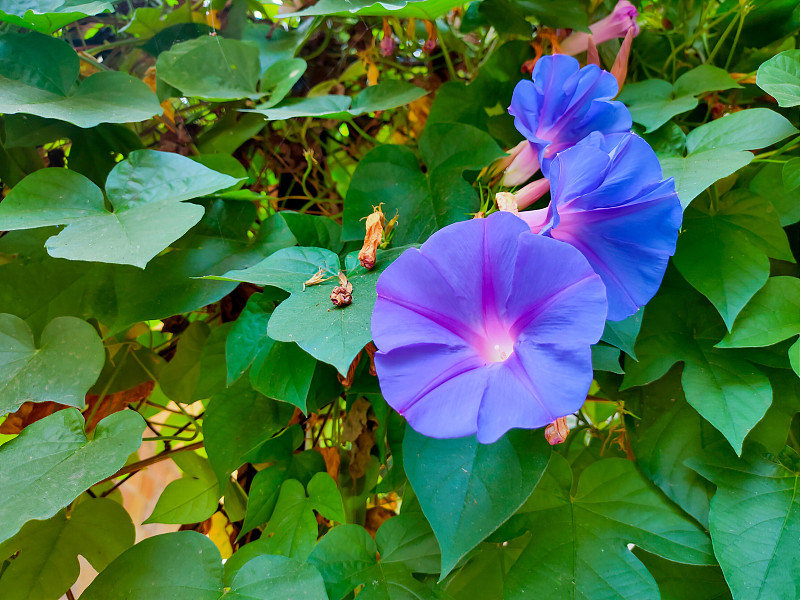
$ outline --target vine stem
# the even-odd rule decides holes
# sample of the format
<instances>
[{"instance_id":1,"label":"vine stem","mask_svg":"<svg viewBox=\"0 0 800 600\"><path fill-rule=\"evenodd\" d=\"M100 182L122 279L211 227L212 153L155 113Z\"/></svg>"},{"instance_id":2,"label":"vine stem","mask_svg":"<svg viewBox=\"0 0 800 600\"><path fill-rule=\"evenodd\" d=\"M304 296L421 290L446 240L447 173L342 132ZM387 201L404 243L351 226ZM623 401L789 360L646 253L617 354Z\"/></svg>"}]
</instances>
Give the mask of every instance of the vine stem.
<instances>
[{"instance_id":1,"label":"vine stem","mask_svg":"<svg viewBox=\"0 0 800 600\"><path fill-rule=\"evenodd\" d=\"M185 446L164 451L152 457L124 466L115 473L97 483L103 483L109 481L126 474L136 472L144 468L165 460L174 454L185 451L195 450L203 447L205 441L200 441Z\"/></svg>"}]
</instances>

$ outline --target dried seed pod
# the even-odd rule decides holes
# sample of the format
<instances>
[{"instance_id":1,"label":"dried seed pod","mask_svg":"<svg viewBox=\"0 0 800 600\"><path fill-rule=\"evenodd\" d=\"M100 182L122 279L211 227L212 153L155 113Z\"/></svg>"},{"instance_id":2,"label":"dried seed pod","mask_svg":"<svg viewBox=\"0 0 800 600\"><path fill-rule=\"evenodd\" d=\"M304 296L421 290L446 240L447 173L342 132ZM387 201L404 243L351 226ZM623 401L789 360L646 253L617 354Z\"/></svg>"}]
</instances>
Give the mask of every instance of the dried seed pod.
<instances>
[{"instance_id":1,"label":"dried seed pod","mask_svg":"<svg viewBox=\"0 0 800 600\"><path fill-rule=\"evenodd\" d=\"M563 443L566 439L569 433L569 429L566 421L566 417L560 417L546 427L544 433L545 436L550 445L555 445Z\"/></svg>"}]
</instances>

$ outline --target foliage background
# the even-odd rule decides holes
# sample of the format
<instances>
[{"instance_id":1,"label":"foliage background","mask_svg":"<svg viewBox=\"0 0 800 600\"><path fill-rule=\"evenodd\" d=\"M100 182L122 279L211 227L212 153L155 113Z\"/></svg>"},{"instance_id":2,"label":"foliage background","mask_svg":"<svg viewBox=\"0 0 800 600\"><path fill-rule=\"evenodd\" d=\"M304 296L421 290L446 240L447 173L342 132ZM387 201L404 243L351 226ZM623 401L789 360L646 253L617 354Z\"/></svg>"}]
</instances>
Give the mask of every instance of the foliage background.
<instances>
[{"instance_id":1,"label":"foliage background","mask_svg":"<svg viewBox=\"0 0 800 600\"><path fill-rule=\"evenodd\" d=\"M609 324L594 352L595 382L565 444L550 448L540 431L514 431L488 447L472 439L431 440L414 433L383 400L365 348L377 275L405 246L421 242L440 227L491 207L498 183L483 169L521 139L505 110L523 66L559 27L583 30L614 7L597 0L478 0L465 6L448 0L320 1L297 12L255 0L178 2L0 1L0 231L0 416L0 588L3 599L55 600L74 586L80 554L100 573L81 599L348 598L370 599L676 598L796 599L800 593L799 411L800 407L800 286L796 261L800 245L800 162L797 107L800 103L799 5L792 0L643 1L622 101L676 183L686 213L677 251L657 297L627 321ZM183 474L164 491L147 522L179 524L181 531L134 542L134 528L118 490L141 470L163 459L173 461ZM366 217L377 204L399 220L373 272L355 266ZM357 301L345 309L330 310L330 284L302 288L321 266L333 274L347 268ZM601 60L610 67L620 46L616 39L599 46ZM136 455L144 439L157 444L155 459Z\"/></svg>"}]
</instances>

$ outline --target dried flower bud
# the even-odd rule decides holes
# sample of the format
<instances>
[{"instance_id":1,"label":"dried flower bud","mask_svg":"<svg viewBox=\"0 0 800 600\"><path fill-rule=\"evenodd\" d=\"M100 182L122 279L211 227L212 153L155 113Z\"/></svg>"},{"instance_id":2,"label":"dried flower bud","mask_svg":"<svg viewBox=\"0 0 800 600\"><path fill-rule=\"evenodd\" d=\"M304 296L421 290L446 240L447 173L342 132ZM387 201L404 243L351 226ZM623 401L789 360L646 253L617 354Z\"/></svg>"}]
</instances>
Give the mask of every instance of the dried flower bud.
<instances>
[{"instance_id":1,"label":"dried flower bud","mask_svg":"<svg viewBox=\"0 0 800 600\"><path fill-rule=\"evenodd\" d=\"M354 380L356 368L360 362L361 356L361 352L359 352L350 364L346 377L343 377L341 374L337 373L338 381L346 388L350 388Z\"/></svg>"},{"instance_id":2,"label":"dried flower bud","mask_svg":"<svg viewBox=\"0 0 800 600\"><path fill-rule=\"evenodd\" d=\"M510 212L517 215L519 212L516 198L514 194L509 192L498 192L495 198L499 211Z\"/></svg>"},{"instance_id":3,"label":"dried flower bud","mask_svg":"<svg viewBox=\"0 0 800 600\"><path fill-rule=\"evenodd\" d=\"M396 48L396 44L392 35L392 30L388 18L383 18L383 35L380 44L380 49L382 57L387 57L392 56Z\"/></svg>"},{"instance_id":4,"label":"dried flower bud","mask_svg":"<svg viewBox=\"0 0 800 600\"><path fill-rule=\"evenodd\" d=\"M369 342L365 347L365 350L369 358L370 362L369 371L370 375L376 376L375 362L374 358L377 351L377 348L373 342Z\"/></svg>"},{"instance_id":5,"label":"dried flower bud","mask_svg":"<svg viewBox=\"0 0 800 600\"><path fill-rule=\"evenodd\" d=\"M368 269L372 269L375 264L377 250L382 240L384 228L383 225L384 219L384 215L381 210L380 205L366 218L366 233L362 248L359 252L358 257L359 261L364 268Z\"/></svg>"},{"instance_id":6,"label":"dried flower bud","mask_svg":"<svg viewBox=\"0 0 800 600\"><path fill-rule=\"evenodd\" d=\"M352 302L352 292L353 288L351 283L348 280L344 273L340 272L338 277L340 285L335 287L334 288L331 293L330 298L333 304L338 307L342 307L350 305Z\"/></svg>"},{"instance_id":7,"label":"dried flower bud","mask_svg":"<svg viewBox=\"0 0 800 600\"><path fill-rule=\"evenodd\" d=\"M547 440L550 445L555 445L564 443L569 433L569 429L566 421L566 417L560 417L546 427L544 433Z\"/></svg>"},{"instance_id":8,"label":"dried flower bud","mask_svg":"<svg viewBox=\"0 0 800 600\"><path fill-rule=\"evenodd\" d=\"M486 217L485 212L481 211L478 212L473 215L473 219L481 219Z\"/></svg>"}]
</instances>

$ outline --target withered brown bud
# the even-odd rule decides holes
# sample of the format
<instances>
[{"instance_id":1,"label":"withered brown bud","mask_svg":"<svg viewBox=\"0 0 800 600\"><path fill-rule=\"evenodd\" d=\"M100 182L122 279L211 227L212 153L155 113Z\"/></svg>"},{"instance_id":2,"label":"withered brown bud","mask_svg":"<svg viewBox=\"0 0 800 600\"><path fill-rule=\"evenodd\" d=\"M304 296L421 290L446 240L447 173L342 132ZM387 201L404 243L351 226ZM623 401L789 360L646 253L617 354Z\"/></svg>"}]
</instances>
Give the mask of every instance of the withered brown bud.
<instances>
[{"instance_id":1,"label":"withered brown bud","mask_svg":"<svg viewBox=\"0 0 800 600\"><path fill-rule=\"evenodd\" d=\"M473 217L473 219L476 219L485 218L485 213L482 211L478 211L480 212L475 213Z\"/></svg>"},{"instance_id":2,"label":"withered brown bud","mask_svg":"<svg viewBox=\"0 0 800 600\"><path fill-rule=\"evenodd\" d=\"M376 376L376 372L374 359L377 349L373 342L369 342L365 347L365 351L369 357L370 362L369 371L370 375Z\"/></svg>"},{"instance_id":3,"label":"withered brown bud","mask_svg":"<svg viewBox=\"0 0 800 600\"><path fill-rule=\"evenodd\" d=\"M321 266L316 273L310 278L303 283L303 291L308 286L318 285L323 282L328 278L324 277L324 272Z\"/></svg>"},{"instance_id":4,"label":"withered brown bud","mask_svg":"<svg viewBox=\"0 0 800 600\"><path fill-rule=\"evenodd\" d=\"M342 307L350 305L352 302L352 296L353 286L348 280L344 273L340 272L338 276L340 285L333 288L330 297L333 304L338 307Z\"/></svg>"},{"instance_id":5,"label":"withered brown bud","mask_svg":"<svg viewBox=\"0 0 800 600\"><path fill-rule=\"evenodd\" d=\"M372 269L375 264L377 250L382 240L384 228L384 215L379 205L366 219L366 232L363 245L357 256L362 266L367 269Z\"/></svg>"},{"instance_id":6,"label":"withered brown bud","mask_svg":"<svg viewBox=\"0 0 800 600\"><path fill-rule=\"evenodd\" d=\"M569 433L569 429L566 421L566 417L560 417L546 427L544 433L547 440L550 445L555 445L564 443Z\"/></svg>"}]
</instances>

